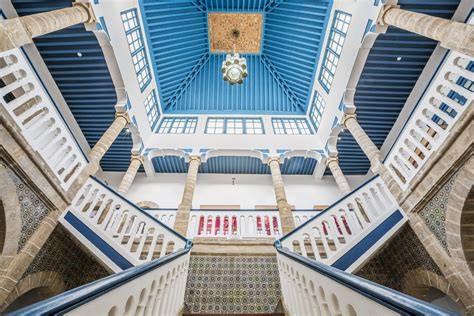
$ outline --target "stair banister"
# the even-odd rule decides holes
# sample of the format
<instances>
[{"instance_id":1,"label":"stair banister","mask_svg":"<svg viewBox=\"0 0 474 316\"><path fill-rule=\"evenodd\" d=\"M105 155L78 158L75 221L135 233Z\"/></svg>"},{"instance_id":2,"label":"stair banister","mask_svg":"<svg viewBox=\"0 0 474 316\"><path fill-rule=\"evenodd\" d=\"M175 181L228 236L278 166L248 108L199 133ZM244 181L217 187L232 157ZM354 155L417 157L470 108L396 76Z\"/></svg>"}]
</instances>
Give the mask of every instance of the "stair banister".
<instances>
[{"instance_id":1,"label":"stair banister","mask_svg":"<svg viewBox=\"0 0 474 316\"><path fill-rule=\"evenodd\" d=\"M282 246L307 257L349 272L354 271L390 237L403 226L407 219L385 185L381 177L375 176L344 196L322 211L315 215L280 239Z\"/></svg>"},{"instance_id":2,"label":"stair banister","mask_svg":"<svg viewBox=\"0 0 474 316\"><path fill-rule=\"evenodd\" d=\"M167 256L139 266L117 273L96 281L71 290L19 310L6 314L10 316L51 315L121 315L126 314L127 308L131 315L138 309L141 301L145 309L158 310L161 306L156 306L162 303L159 296L163 291L160 287L161 277L170 275L174 277L176 273L180 273L168 286L167 291L177 290L174 300L168 302L170 306L166 306L162 309L166 310L173 314L179 313L184 301L184 291L187 275L190 251L193 243L187 239L185 248ZM145 292L145 300L141 297Z\"/></svg>"},{"instance_id":3,"label":"stair banister","mask_svg":"<svg viewBox=\"0 0 474 316\"><path fill-rule=\"evenodd\" d=\"M304 257L290 251L282 246L278 239L275 243L276 249L284 303L290 315L307 315L308 310L313 314L324 314L324 310L332 310L337 313L342 311L344 315L426 315L437 316L460 315L455 312L451 312L396 291L361 278L354 275Z\"/></svg>"},{"instance_id":4,"label":"stair banister","mask_svg":"<svg viewBox=\"0 0 474 316\"><path fill-rule=\"evenodd\" d=\"M187 239L136 205L101 181L91 176L86 182L84 186L78 193L65 213L60 219L61 224L82 243L93 252L105 264L114 272L118 272L148 262L185 247Z\"/></svg>"}]
</instances>

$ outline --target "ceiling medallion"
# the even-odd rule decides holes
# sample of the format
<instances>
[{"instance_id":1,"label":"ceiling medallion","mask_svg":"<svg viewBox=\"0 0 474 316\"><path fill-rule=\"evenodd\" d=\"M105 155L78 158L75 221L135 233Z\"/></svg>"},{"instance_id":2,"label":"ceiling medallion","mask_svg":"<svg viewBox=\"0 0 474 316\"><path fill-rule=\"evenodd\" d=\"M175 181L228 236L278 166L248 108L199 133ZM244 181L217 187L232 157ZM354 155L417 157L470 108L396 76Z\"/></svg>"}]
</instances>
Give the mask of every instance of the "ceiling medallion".
<instances>
[{"instance_id":1,"label":"ceiling medallion","mask_svg":"<svg viewBox=\"0 0 474 316\"><path fill-rule=\"evenodd\" d=\"M223 74L223 80L229 83L231 85L242 84L244 79L248 76L247 69L246 59L244 57L240 57L238 53L235 52L235 42L240 35L240 31L234 28L231 33L234 42L232 54L227 54L225 59L222 64L221 70Z\"/></svg>"}]
</instances>

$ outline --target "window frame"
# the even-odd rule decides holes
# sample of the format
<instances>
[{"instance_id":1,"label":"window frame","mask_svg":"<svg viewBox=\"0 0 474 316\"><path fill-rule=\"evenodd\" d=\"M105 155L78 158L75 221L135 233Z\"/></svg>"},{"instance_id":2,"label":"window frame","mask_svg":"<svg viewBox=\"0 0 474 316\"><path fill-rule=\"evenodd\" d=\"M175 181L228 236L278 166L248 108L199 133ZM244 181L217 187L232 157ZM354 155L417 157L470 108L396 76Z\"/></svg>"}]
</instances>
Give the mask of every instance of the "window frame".
<instances>
[{"instance_id":1,"label":"window frame","mask_svg":"<svg viewBox=\"0 0 474 316\"><path fill-rule=\"evenodd\" d=\"M126 39L139 87L142 93L146 89L151 82L152 78L143 35L140 22L138 16L138 12L136 8L132 8L121 12L121 19L125 34Z\"/></svg>"},{"instance_id":2,"label":"window frame","mask_svg":"<svg viewBox=\"0 0 474 316\"><path fill-rule=\"evenodd\" d=\"M324 112L326 105L326 101L318 91L315 91L313 99L313 101L311 104L310 113L309 117L314 129L315 133L318 131Z\"/></svg>"},{"instance_id":3,"label":"window frame","mask_svg":"<svg viewBox=\"0 0 474 316\"><path fill-rule=\"evenodd\" d=\"M145 99L144 104L148 120L150 124L151 130L153 130L156 126L160 118L160 113L157 99L155 89L153 89L147 96Z\"/></svg>"},{"instance_id":4,"label":"window frame","mask_svg":"<svg viewBox=\"0 0 474 316\"><path fill-rule=\"evenodd\" d=\"M207 117L206 125L204 133L206 134L219 135L265 135L265 130L262 118L244 117ZM256 121L260 128L254 126ZM231 126L230 122L233 122L233 126ZM252 127L250 129L250 123L252 123ZM236 130L241 130L241 132L236 132ZM260 130L260 133L256 133L256 131Z\"/></svg>"},{"instance_id":5,"label":"window frame","mask_svg":"<svg viewBox=\"0 0 474 316\"><path fill-rule=\"evenodd\" d=\"M180 117L174 116L176 117L163 117L158 128L156 132L158 134L195 134L197 126L198 121L198 117Z\"/></svg>"},{"instance_id":6,"label":"window frame","mask_svg":"<svg viewBox=\"0 0 474 316\"><path fill-rule=\"evenodd\" d=\"M309 124L307 118L290 118L287 117L283 118L272 118L272 123L273 131L275 135L292 135L296 136L305 135L310 135L314 134L314 133ZM297 133L294 132L297 131Z\"/></svg>"},{"instance_id":7,"label":"window frame","mask_svg":"<svg viewBox=\"0 0 474 316\"><path fill-rule=\"evenodd\" d=\"M352 14L340 10L336 10L333 19L325 50L320 69L318 80L325 91L329 93L330 90L334 81L335 75L345 42L346 38L352 18ZM347 16L348 21L344 20ZM338 25L340 21L341 26Z\"/></svg>"}]
</instances>

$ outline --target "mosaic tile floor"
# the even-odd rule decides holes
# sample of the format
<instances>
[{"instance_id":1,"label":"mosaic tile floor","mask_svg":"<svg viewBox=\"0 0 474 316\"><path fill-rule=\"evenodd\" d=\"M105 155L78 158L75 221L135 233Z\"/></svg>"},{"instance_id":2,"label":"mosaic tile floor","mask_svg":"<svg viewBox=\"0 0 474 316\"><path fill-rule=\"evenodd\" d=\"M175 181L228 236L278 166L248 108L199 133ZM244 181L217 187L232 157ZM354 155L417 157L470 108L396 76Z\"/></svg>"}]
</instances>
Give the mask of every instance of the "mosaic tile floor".
<instances>
[{"instance_id":1,"label":"mosaic tile floor","mask_svg":"<svg viewBox=\"0 0 474 316\"><path fill-rule=\"evenodd\" d=\"M281 308L277 307L281 294L276 257L234 256L191 256L185 301L186 307L186 314L265 314L278 313Z\"/></svg>"}]
</instances>

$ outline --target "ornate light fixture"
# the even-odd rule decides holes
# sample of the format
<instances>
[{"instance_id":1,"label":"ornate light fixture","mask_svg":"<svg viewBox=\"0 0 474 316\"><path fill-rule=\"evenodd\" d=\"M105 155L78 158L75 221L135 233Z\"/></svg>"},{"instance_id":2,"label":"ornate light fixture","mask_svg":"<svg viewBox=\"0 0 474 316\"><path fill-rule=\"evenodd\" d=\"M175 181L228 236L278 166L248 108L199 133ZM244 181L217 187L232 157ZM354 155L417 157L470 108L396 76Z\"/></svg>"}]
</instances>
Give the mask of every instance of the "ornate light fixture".
<instances>
[{"instance_id":1,"label":"ornate light fixture","mask_svg":"<svg viewBox=\"0 0 474 316\"><path fill-rule=\"evenodd\" d=\"M248 75L247 70L247 66L245 57L240 57L238 53L235 52L235 43L241 32L235 29L231 33L234 41L232 54L227 54L225 59L222 64L221 70L223 74L223 79L227 82L232 85L238 84L242 84L244 79Z\"/></svg>"}]
</instances>

